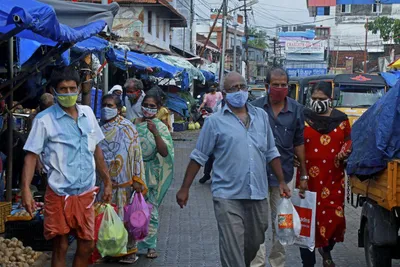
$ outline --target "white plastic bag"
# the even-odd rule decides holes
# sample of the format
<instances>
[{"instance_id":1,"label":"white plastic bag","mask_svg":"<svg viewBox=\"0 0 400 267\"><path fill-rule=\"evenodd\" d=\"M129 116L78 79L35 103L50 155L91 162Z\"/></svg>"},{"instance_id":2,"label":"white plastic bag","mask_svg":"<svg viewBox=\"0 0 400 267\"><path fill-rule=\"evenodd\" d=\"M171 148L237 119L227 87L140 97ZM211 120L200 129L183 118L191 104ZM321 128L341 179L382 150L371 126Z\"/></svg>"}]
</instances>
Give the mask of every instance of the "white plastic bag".
<instances>
[{"instance_id":1,"label":"white plastic bag","mask_svg":"<svg viewBox=\"0 0 400 267\"><path fill-rule=\"evenodd\" d=\"M300 235L301 227L300 217L299 216L290 199L286 198L281 198L277 208L277 216L275 222L276 235L281 244L285 246L294 244L296 238Z\"/></svg>"},{"instance_id":2,"label":"white plastic bag","mask_svg":"<svg viewBox=\"0 0 400 267\"><path fill-rule=\"evenodd\" d=\"M304 199L300 198L298 189L295 189L292 196L292 202L296 210L300 217L301 225L301 229L300 236L296 239L295 244L303 248L307 248L311 251L313 251L315 247L315 236L316 214L316 202L317 196L316 192L306 191Z\"/></svg>"}]
</instances>

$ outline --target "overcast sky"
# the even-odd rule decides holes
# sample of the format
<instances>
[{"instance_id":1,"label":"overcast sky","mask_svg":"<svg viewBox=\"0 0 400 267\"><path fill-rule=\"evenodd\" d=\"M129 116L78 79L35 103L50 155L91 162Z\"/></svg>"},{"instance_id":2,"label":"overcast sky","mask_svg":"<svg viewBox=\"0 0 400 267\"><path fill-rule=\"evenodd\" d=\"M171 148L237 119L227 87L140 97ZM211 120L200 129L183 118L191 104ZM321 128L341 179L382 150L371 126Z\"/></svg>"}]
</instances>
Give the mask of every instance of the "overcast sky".
<instances>
[{"instance_id":1,"label":"overcast sky","mask_svg":"<svg viewBox=\"0 0 400 267\"><path fill-rule=\"evenodd\" d=\"M312 22L313 18L309 17L307 8L306 7L306 0L258 0L257 4L253 5L253 14L248 13L251 26L261 25L267 27L274 27L278 24L294 24L299 23ZM197 5L196 9L199 16L197 20L202 20L202 18L207 17L206 14L211 7L215 8L219 8L221 4L221 1L213 0L196 0ZM235 6L242 5L243 1L233 0L228 0L230 5ZM272 35L277 30L269 28L268 33ZM248 0L249 3L252 0Z\"/></svg>"}]
</instances>

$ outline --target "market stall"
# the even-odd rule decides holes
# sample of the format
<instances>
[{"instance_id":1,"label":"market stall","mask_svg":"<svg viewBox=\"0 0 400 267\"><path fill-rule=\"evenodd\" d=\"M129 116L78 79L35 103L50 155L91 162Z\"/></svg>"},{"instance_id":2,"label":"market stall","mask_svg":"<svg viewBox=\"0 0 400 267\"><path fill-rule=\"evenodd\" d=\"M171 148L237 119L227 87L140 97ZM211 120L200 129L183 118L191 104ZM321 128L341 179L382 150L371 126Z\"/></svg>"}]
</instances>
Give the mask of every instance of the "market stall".
<instances>
[{"instance_id":1,"label":"market stall","mask_svg":"<svg viewBox=\"0 0 400 267\"><path fill-rule=\"evenodd\" d=\"M70 59L66 53L75 43L81 41L99 33L105 28L107 22L98 19L85 24L73 27L60 23L53 7L37 1L27 0L23 1L0 1L0 47L9 58L1 58L1 65L7 67L7 71L0 70L0 103L6 99L8 104L0 109L0 133L2 137L0 141L1 152L7 160L6 182L0 179L0 183L6 185L6 202L0 202L0 233L5 233L6 239L0 237L0 265L9 266L10 262L25 264L22 266L30 266L39 259L40 255L32 250L51 250L50 242L44 240L43 233L43 193L39 191L37 186L32 186L31 190L39 208L35 211L34 217L26 216L26 212L21 208L18 182L20 174L16 175L15 169L21 170L23 163L15 161L15 154L21 153L15 147L16 141L21 142L21 152L24 142L21 136L28 131L26 121L32 113L32 109L23 108L20 106L37 94L40 90L44 91L47 85L46 78L48 67L67 63L65 59ZM24 155L22 154L17 157L23 161ZM19 99L15 102L14 95ZM31 89L36 94L30 94ZM19 92L23 92L22 97Z\"/></svg>"}]
</instances>

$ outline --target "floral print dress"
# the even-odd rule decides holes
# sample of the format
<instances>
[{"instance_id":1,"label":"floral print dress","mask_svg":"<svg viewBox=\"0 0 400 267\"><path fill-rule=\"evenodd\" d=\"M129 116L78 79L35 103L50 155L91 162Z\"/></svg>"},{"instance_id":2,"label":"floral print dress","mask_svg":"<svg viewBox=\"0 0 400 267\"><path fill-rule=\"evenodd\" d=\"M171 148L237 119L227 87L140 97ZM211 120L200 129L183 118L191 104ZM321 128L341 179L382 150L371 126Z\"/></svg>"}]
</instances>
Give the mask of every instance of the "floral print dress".
<instances>
[{"instance_id":1,"label":"floral print dress","mask_svg":"<svg viewBox=\"0 0 400 267\"><path fill-rule=\"evenodd\" d=\"M308 125L306 125L304 133L306 157L306 162L309 178L308 186L310 191L317 193L316 231L316 247L324 247L329 245L329 241L338 242L343 242L346 226L344 211L345 185L345 175L343 162L336 161L336 155L341 151L346 151L351 147L350 134L351 130L349 121L345 120L336 128L327 134L322 134L317 131Z\"/></svg>"}]
</instances>

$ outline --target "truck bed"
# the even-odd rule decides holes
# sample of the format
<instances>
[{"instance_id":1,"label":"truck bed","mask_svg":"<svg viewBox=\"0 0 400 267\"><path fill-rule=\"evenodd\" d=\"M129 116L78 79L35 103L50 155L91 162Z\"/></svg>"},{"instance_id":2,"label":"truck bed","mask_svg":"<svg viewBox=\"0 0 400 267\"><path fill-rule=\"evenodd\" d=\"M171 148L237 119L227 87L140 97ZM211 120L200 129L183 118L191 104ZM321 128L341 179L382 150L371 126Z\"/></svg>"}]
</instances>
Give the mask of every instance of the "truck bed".
<instances>
[{"instance_id":1,"label":"truck bed","mask_svg":"<svg viewBox=\"0 0 400 267\"><path fill-rule=\"evenodd\" d=\"M377 202L377 204L383 207L388 210L391 210L395 207L400 207L400 160L396 159L388 163L388 167L381 173L377 175L373 178L363 181L361 181L355 176L350 177L351 189L353 193L358 194L362 196L367 197Z\"/></svg>"}]
</instances>

